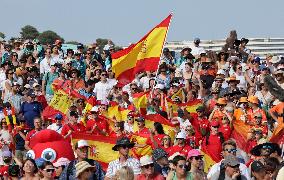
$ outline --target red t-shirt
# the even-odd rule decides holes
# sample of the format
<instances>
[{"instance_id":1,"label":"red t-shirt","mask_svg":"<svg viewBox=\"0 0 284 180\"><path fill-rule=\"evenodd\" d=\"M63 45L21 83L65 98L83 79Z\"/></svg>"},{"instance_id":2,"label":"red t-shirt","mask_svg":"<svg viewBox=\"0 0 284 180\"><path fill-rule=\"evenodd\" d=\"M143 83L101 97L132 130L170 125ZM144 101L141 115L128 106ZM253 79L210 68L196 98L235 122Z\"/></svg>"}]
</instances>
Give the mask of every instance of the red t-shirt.
<instances>
[{"instance_id":1,"label":"red t-shirt","mask_svg":"<svg viewBox=\"0 0 284 180\"><path fill-rule=\"evenodd\" d=\"M254 138L253 140L249 140L247 141L246 152L248 152L249 153L251 149L257 145L257 142Z\"/></svg>"},{"instance_id":2,"label":"red t-shirt","mask_svg":"<svg viewBox=\"0 0 284 180\"><path fill-rule=\"evenodd\" d=\"M213 135L211 134L208 138L208 144L206 144L206 136L203 140L203 146L209 154L214 161L217 162L221 161L222 157L221 158L222 146L220 136L216 134L217 135Z\"/></svg>"},{"instance_id":3,"label":"red t-shirt","mask_svg":"<svg viewBox=\"0 0 284 180\"><path fill-rule=\"evenodd\" d=\"M192 148L200 146L199 145L199 143L198 138L197 138L194 136L187 136L186 139L186 144L192 147Z\"/></svg>"},{"instance_id":4,"label":"red t-shirt","mask_svg":"<svg viewBox=\"0 0 284 180\"><path fill-rule=\"evenodd\" d=\"M228 126L225 126L221 125L219 129L218 128L219 132L222 132L224 137L224 139L225 141L229 139L231 136L232 129L231 128L228 124Z\"/></svg>"},{"instance_id":5,"label":"red t-shirt","mask_svg":"<svg viewBox=\"0 0 284 180\"><path fill-rule=\"evenodd\" d=\"M61 133L62 136L66 136L67 135L69 130L72 130L74 132L81 132L81 133L85 132L85 128L82 124L78 123L77 123L73 125L71 124L67 124L63 125ZM71 141L70 135L67 139L70 141Z\"/></svg>"},{"instance_id":6,"label":"red t-shirt","mask_svg":"<svg viewBox=\"0 0 284 180\"><path fill-rule=\"evenodd\" d=\"M160 174L155 173L150 179L153 180L165 180L165 177L164 177ZM137 176L137 180L147 180L145 175L144 174L140 174Z\"/></svg>"},{"instance_id":7,"label":"red t-shirt","mask_svg":"<svg viewBox=\"0 0 284 180\"><path fill-rule=\"evenodd\" d=\"M3 165L5 166L0 167L0 176L8 176L9 175L8 172L9 166L7 165Z\"/></svg>"},{"instance_id":8,"label":"red t-shirt","mask_svg":"<svg viewBox=\"0 0 284 180\"><path fill-rule=\"evenodd\" d=\"M162 144L162 140L165 135L166 134L157 134L159 135L154 135L154 137L153 137L156 142L158 146L159 147L163 146L160 144ZM152 142L150 137L148 137L146 143L146 144L150 145L153 149L155 148L154 143L155 142Z\"/></svg>"},{"instance_id":9,"label":"red t-shirt","mask_svg":"<svg viewBox=\"0 0 284 180\"><path fill-rule=\"evenodd\" d=\"M124 137L126 137L128 136L124 133L122 133L122 134L118 136L114 131L112 131L109 133L109 137L113 137L117 139Z\"/></svg>"},{"instance_id":10,"label":"red t-shirt","mask_svg":"<svg viewBox=\"0 0 284 180\"><path fill-rule=\"evenodd\" d=\"M200 119L199 120L197 116L196 118L193 119L192 124L194 128L195 132L195 136L198 140L198 141L202 139L202 136L201 131L205 131L206 133L204 134L206 134L210 131L209 126L210 128L210 123L208 119L204 118Z\"/></svg>"},{"instance_id":11,"label":"red t-shirt","mask_svg":"<svg viewBox=\"0 0 284 180\"><path fill-rule=\"evenodd\" d=\"M101 135L99 130L103 130L107 133L108 133L107 128L108 130L108 125L107 121L106 121L103 119L99 118L95 120L88 120L86 126L86 131L92 131L91 133L95 135ZM98 128L94 128L95 124L97 127Z\"/></svg>"},{"instance_id":12,"label":"red t-shirt","mask_svg":"<svg viewBox=\"0 0 284 180\"><path fill-rule=\"evenodd\" d=\"M188 153L192 148L191 146L187 145L183 146L175 145L176 146L172 146L169 151L170 151L169 154L169 156L173 155L174 153L178 152L186 156L187 158Z\"/></svg>"},{"instance_id":13,"label":"red t-shirt","mask_svg":"<svg viewBox=\"0 0 284 180\"><path fill-rule=\"evenodd\" d=\"M140 130L140 129L136 132L139 136L140 133L141 135L150 134L150 132L148 128L144 127L144 128Z\"/></svg>"},{"instance_id":14,"label":"red t-shirt","mask_svg":"<svg viewBox=\"0 0 284 180\"><path fill-rule=\"evenodd\" d=\"M30 131L26 136L26 141L30 141L31 138L35 135L36 135L36 133L40 132L38 131L37 131L33 129L33 130Z\"/></svg>"}]
</instances>

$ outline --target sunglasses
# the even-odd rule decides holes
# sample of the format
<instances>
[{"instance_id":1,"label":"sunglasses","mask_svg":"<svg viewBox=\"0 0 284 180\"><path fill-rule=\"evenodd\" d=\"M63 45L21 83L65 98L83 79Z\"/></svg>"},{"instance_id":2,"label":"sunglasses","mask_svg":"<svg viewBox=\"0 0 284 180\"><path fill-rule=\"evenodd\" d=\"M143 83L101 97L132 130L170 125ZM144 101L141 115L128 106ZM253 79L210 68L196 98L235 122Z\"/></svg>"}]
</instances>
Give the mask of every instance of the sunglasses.
<instances>
[{"instance_id":1,"label":"sunglasses","mask_svg":"<svg viewBox=\"0 0 284 180\"><path fill-rule=\"evenodd\" d=\"M239 167L239 165L231 166L230 165L228 166L234 169L240 168Z\"/></svg>"},{"instance_id":2,"label":"sunglasses","mask_svg":"<svg viewBox=\"0 0 284 180\"><path fill-rule=\"evenodd\" d=\"M267 145L265 145L261 148L264 149L272 149L272 147Z\"/></svg>"},{"instance_id":3,"label":"sunglasses","mask_svg":"<svg viewBox=\"0 0 284 180\"><path fill-rule=\"evenodd\" d=\"M187 169L187 165L183 164L177 166L182 169Z\"/></svg>"},{"instance_id":4,"label":"sunglasses","mask_svg":"<svg viewBox=\"0 0 284 180\"><path fill-rule=\"evenodd\" d=\"M107 74L101 74L101 76L107 76Z\"/></svg>"},{"instance_id":5,"label":"sunglasses","mask_svg":"<svg viewBox=\"0 0 284 180\"><path fill-rule=\"evenodd\" d=\"M51 169L44 169L44 171L53 173L55 170L54 168L49 168Z\"/></svg>"},{"instance_id":6,"label":"sunglasses","mask_svg":"<svg viewBox=\"0 0 284 180\"><path fill-rule=\"evenodd\" d=\"M219 126L211 126L214 128L219 128Z\"/></svg>"},{"instance_id":7,"label":"sunglasses","mask_svg":"<svg viewBox=\"0 0 284 180\"><path fill-rule=\"evenodd\" d=\"M150 164L143 166L144 168L148 169L154 167L154 166L153 162L152 164Z\"/></svg>"},{"instance_id":8,"label":"sunglasses","mask_svg":"<svg viewBox=\"0 0 284 180\"><path fill-rule=\"evenodd\" d=\"M225 149L225 151L227 151L229 153L236 153L237 151L237 149Z\"/></svg>"},{"instance_id":9,"label":"sunglasses","mask_svg":"<svg viewBox=\"0 0 284 180\"><path fill-rule=\"evenodd\" d=\"M201 156L195 156L194 159L197 160L202 160L204 158Z\"/></svg>"}]
</instances>

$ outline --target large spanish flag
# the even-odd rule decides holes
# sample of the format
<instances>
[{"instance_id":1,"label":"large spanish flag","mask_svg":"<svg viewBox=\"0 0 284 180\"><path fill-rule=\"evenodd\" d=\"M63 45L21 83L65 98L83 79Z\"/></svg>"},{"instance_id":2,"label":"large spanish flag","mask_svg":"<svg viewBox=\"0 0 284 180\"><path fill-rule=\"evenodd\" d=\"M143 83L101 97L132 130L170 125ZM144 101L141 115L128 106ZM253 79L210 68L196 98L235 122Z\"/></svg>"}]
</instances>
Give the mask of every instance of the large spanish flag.
<instances>
[{"instance_id":1,"label":"large spanish flag","mask_svg":"<svg viewBox=\"0 0 284 180\"><path fill-rule=\"evenodd\" d=\"M172 109L174 114L178 114L177 113L178 108L185 107L185 108L188 112L192 114L196 113L196 109L200 106L203 106L202 101L197 99L189 102L183 103L179 103L179 104L175 102L171 99L170 98L166 98L166 104L167 110L169 113L171 107Z\"/></svg>"},{"instance_id":2,"label":"large spanish flag","mask_svg":"<svg viewBox=\"0 0 284 180\"><path fill-rule=\"evenodd\" d=\"M125 49L112 54L112 69L115 74L116 79L118 80L121 85L125 85L131 82L135 78L135 74L144 71L155 71L158 67L159 62L168 29L172 17L172 13L158 25L155 27L139 41L135 44L130 45L129 47Z\"/></svg>"}]
</instances>

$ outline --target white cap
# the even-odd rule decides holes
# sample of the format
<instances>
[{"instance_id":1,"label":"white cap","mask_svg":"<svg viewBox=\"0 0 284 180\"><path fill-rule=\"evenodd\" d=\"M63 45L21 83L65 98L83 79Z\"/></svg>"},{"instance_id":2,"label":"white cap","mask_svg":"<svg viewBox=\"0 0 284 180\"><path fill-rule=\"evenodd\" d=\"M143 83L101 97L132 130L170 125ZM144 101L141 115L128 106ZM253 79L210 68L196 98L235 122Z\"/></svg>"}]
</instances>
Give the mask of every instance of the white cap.
<instances>
[{"instance_id":1,"label":"white cap","mask_svg":"<svg viewBox=\"0 0 284 180\"><path fill-rule=\"evenodd\" d=\"M219 74L225 75L225 71L223 69L219 69L217 72L217 76Z\"/></svg>"},{"instance_id":2,"label":"white cap","mask_svg":"<svg viewBox=\"0 0 284 180\"><path fill-rule=\"evenodd\" d=\"M168 160L172 161L174 158L175 157L179 155L185 157L184 155L179 152L175 152L175 153L171 155L168 159Z\"/></svg>"},{"instance_id":3,"label":"white cap","mask_svg":"<svg viewBox=\"0 0 284 180\"><path fill-rule=\"evenodd\" d=\"M39 84L35 82L33 85L33 89L34 88L37 86L39 86Z\"/></svg>"},{"instance_id":4,"label":"white cap","mask_svg":"<svg viewBox=\"0 0 284 180\"><path fill-rule=\"evenodd\" d=\"M99 110L97 106L96 106L92 107L93 108L89 111L94 112L98 112Z\"/></svg>"},{"instance_id":5,"label":"white cap","mask_svg":"<svg viewBox=\"0 0 284 180\"><path fill-rule=\"evenodd\" d=\"M270 62L274 64L280 62L281 58L278 56L273 56Z\"/></svg>"},{"instance_id":6,"label":"white cap","mask_svg":"<svg viewBox=\"0 0 284 180\"><path fill-rule=\"evenodd\" d=\"M153 88L156 89L162 89L160 90L164 89L164 85L160 84L158 84Z\"/></svg>"},{"instance_id":7,"label":"white cap","mask_svg":"<svg viewBox=\"0 0 284 180\"><path fill-rule=\"evenodd\" d=\"M186 134L183 132L179 132L176 137L176 139L186 139Z\"/></svg>"},{"instance_id":8,"label":"white cap","mask_svg":"<svg viewBox=\"0 0 284 180\"><path fill-rule=\"evenodd\" d=\"M282 103L278 100L280 99L275 99L273 103L271 104L275 106L279 104L280 103Z\"/></svg>"},{"instance_id":9,"label":"white cap","mask_svg":"<svg viewBox=\"0 0 284 180\"><path fill-rule=\"evenodd\" d=\"M89 147L89 145L87 141L85 140L79 140L77 143L77 148L85 147Z\"/></svg>"},{"instance_id":10,"label":"white cap","mask_svg":"<svg viewBox=\"0 0 284 180\"><path fill-rule=\"evenodd\" d=\"M30 89L32 87L28 84L27 83L24 87L28 89Z\"/></svg>"},{"instance_id":11,"label":"white cap","mask_svg":"<svg viewBox=\"0 0 284 180\"><path fill-rule=\"evenodd\" d=\"M70 160L66 158L60 157L62 158L60 158L54 163L53 164L54 167L59 167L63 165L66 166L70 163Z\"/></svg>"},{"instance_id":12,"label":"white cap","mask_svg":"<svg viewBox=\"0 0 284 180\"><path fill-rule=\"evenodd\" d=\"M153 164L152 156L151 158L149 155L144 155L146 156L142 156L140 159L140 163L142 167L143 166L150 164Z\"/></svg>"}]
</instances>

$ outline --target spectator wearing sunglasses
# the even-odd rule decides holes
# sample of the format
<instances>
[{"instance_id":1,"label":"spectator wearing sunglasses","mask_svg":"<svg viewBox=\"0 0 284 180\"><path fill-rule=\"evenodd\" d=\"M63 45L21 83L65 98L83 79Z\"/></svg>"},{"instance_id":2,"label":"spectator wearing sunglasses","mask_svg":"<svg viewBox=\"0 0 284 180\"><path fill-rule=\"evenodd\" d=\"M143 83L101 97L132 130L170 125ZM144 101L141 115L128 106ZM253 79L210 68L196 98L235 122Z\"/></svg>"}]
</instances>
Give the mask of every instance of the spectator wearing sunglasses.
<instances>
[{"instance_id":1,"label":"spectator wearing sunglasses","mask_svg":"<svg viewBox=\"0 0 284 180\"><path fill-rule=\"evenodd\" d=\"M50 161L45 161L41 167L40 168L40 173L41 173L43 177L42 179L47 180L53 180L54 178L53 179L53 174L55 171L55 169L53 165Z\"/></svg>"},{"instance_id":2,"label":"spectator wearing sunglasses","mask_svg":"<svg viewBox=\"0 0 284 180\"><path fill-rule=\"evenodd\" d=\"M106 71L102 71L101 75L100 76L100 82L96 83L94 88L93 93L96 95L97 99L97 100L106 101L107 101L107 98L109 93L113 87L113 84L110 83L107 78L107 73Z\"/></svg>"},{"instance_id":3,"label":"spectator wearing sunglasses","mask_svg":"<svg viewBox=\"0 0 284 180\"><path fill-rule=\"evenodd\" d=\"M171 171L168 176L167 179L168 180L175 180L180 179L193 180L194 178L192 173L186 170L188 169L188 168L186 164L186 158L184 156L178 155L174 157L172 161L173 165L173 169L176 171Z\"/></svg>"},{"instance_id":4,"label":"spectator wearing sunglasses","mask_svg":"<svg viewBox=\"0 0 284 180\"><path fill-rule=\"evenodd\" d=\"M194 149L190 150L187 156L187 160L189 161L190 165L190 172L197 178L202 179L206 179L206 174L203 170L203 155L199 152L201 151L197 149Z\"/></svg>"},{"instance_id":5,"label":"spectator wearing sunglasses","mask_svg":"<svg viewBox=\"0 0 284 180\"><path fill-rule=\"evenodd\" d=\"M134 147L134 143L132 142L130 142L129 138L125 137L124 137L122 138L121 138L116 141L116 145L111 149L114 151L118 151L119 153L119 158L109 163L108 166L106 174L105 180L109 180L113 178L115 176L116 172L120 170L123 166L128 166L133 169L135 177L135 178L140 174L141 174L140 162L136 159L129 156L129 150Z\"/></svg>"},{"instance_id":6,"label":"spectator wearing sunglasses","mask_svg":"<svg viewBox=\"0 0 284 180\"><path fill-rule=\"evenodd\" d=\"M146 155L140 158L140 160L141 168L142 172L141 174L137 176L137 180L153 179L154 180L164 180L165 178L160 174L154 171L154 163L152 159L153 158L148 155Z\"/></svg>"},{"instance_id":7,"label":"spectator wearing sunglasses","mask_svg":"<svg viewBox=\"0 0 284 180\"><path fill-rule=\"evenodd\" d=\"M231 140L225 141L222 145L222 150L223 148L221 155L222 153L223 158L225 158L228 156L235 156L236 158L237 147L235 141ZM210 179L215 177L216 173L220 172L223 168L223 171L225 166L224 161L226 159L222 159L221 161L213 165L210 169L208 173L207 178ZM241 175L245 176L248 179L250 179L249 171L246 165L241 162L242 160L237 158L239 162L239 168Z\"/></svg>"}]
</instances>

